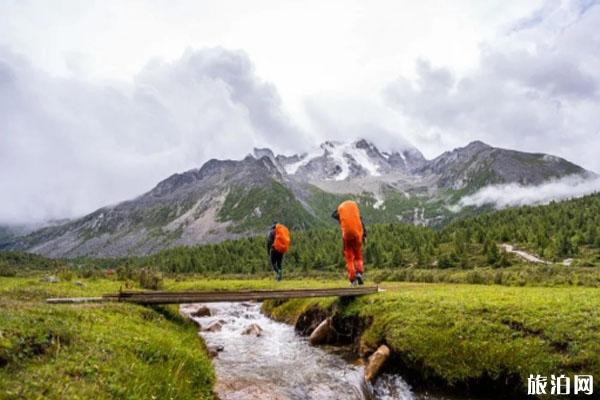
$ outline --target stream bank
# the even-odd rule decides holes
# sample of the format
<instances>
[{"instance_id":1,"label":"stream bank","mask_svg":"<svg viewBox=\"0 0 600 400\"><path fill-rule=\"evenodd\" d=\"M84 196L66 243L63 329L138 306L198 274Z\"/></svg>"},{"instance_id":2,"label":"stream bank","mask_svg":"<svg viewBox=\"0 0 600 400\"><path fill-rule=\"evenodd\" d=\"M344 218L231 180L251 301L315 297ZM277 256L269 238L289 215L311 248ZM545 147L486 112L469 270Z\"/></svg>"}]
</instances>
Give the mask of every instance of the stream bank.
<instances>
[{"instance_id":1,"label":"stream bank","mask_svg":"<svg viewBox=\"0 0 600 400\"><path fill-rule=\"evenodd\" d=\"M370 330L374 321L373 316L361 315L350 311L353 303L353 299L318 299L276 300L266 301L261 310L271 318L292 325L297 333L303 336L309 336L323 321L328 320L330 328L323 344L331 351L332 347L340 346L359 358L359 362L366 363L370 356L374 354L381 345L388 346L385 338L374 339ZM427 365L419 360L413 360L409 353L401 353L397 351L392 351L376 379L374 379L375 385L398 378L402 380L401 384L414 389L426 398L463 398L473 399L506 398L515 399L525 396L520 390L521 384L518 376L502 375L495 379L486 376L461 382L455 382L451 384ZM515 390L507 389L507 387L517 388ZM436 393L432 396L429 392Z\"/></svg>"},{"instance_id":2,"label":"stream bank","mask_svg":"<svg viewBox=\"0 0 600 400\"><path fill-rule=\"evenodd\" d=\"M217 377L215 391L220 400L261 400L265 399L282 400L339 399L374 400L442 400L442 398L413 392L401 377L385 374L374 385L366 384L363 379L364 367L347 347L311 347L306 337L298 335L292 326L272 320L263 314L259 303L212 303L207 305L211 314L193 317L192 313L203 306L197 304L182 305L180 311L194 320L200 327L200 332L209 350L217 348L213 362ZM212 329L216 324L220 326L216 329ZM261 328L248 329L257 326Z\"/></svg>"},{"instance_id":3,"label":"stream bank","mask_svg":"<svg viewBox=\"0 0 600 400\"><path fill-rule=\"evenodd\" d=\"M328 316L338 320L335 329L352 336L343 339L352 343L354 350L365 355L383 343L390 348L392 354L386 365L389 372L400 374L413 388L438 388L444 392L472 398L491 398L514 399L527 398L527 381L531 374L549 377L563 374L573 379L576 374L600 376L600 292L593 288L559 287L518 287L454 284L388 283L383 285L385 292L356 298L345 302L335 298L315 299L297 299L286 301L266 301L262 310L272 318L292 324L303 334ZM352 326L355 332L343 332L346 325Z\"/></svg>"}]
</instances>

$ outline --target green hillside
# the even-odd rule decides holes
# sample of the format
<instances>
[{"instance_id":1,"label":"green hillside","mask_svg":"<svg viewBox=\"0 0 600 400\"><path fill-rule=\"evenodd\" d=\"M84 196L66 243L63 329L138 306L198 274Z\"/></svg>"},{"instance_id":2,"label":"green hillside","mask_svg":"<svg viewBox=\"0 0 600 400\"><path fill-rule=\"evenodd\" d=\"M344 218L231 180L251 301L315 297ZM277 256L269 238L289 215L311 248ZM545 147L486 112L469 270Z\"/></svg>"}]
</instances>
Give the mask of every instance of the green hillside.
<instances>
[{"instance_id":1,"label":"green hillside","mask_svg":"<svg viewBox=\"0 0 600 400\"><path fill-rule=\"evenodd\" d=\"M506 242L531 251L548 260L557 262L567 258L574 258L577 266L596 266L600 264L600 195L592 195L580 199L534 207L524 207L488 213L479 216L460 219L439 230L405 224L373 224L368 227L369 235L365 250L366 262L377 267L403 268L408 267L437 268L461 267L465 269L489 266L499 267L508 266L511 262L508 256L499 251L497 245ZM263 237L253 237L209 245L167 250L151 256L130 260L132 264L148 264L169 272L202 272L243 273L265 267L265 246ZM287 257L287 265L293 269L322 269L344 265L340 249L341 241L337 227L295 232L293 236L293 246Z\"/></svg>"},{"instance_id":2,"label":"green hillside","mask_svg":"<svg viewBox=\"0 0 600 400\"><path fill-rule=\"evenodd\" d=\"M513 273L516 281L527 282L542 271L549 277L559 276L555 282L574 282L570 274L585 275L582 284L600 285L600 273L594 268L600 266L600 195L596 194L578 199L536 207L523 207L487 213L473 217L461 218L439 230L402 223L372 224L368 226L369 236L364 249L365 261L369 270L380 279L442 281L476 281L500 283ZM80 268L109 267L131 270L146 267L170 273L253 274L266 274L270 271L266 255L265 239L262 235L214 244L168 249L149 256L101 260L68 260L43 263L41 258L34 261L42 267L76 266ZM312 274L340 273L344 266L339 228L332 227L293 231L292 247L285 260L286 272L299 275ZM505 253L499 245L509 243L543 258L548 264L531 264L513 254ZM16 253L3 253L0 264L5 270L18 267L18 259L30 257ZM269 214L245 221L255 223L261 220L266 228L274 217L286 221L285 216ZM244 199L225 201L230 205L224 212L232 218L248 218L236 214L236 205ZM564 259L572 259L568 266L562 265ZM501 278L502 272L507 272L507 276ZM479 278L476 274L483 274L485 278ZM522 274L530 276L521 279Z\"/></svg>"}]
</instances>

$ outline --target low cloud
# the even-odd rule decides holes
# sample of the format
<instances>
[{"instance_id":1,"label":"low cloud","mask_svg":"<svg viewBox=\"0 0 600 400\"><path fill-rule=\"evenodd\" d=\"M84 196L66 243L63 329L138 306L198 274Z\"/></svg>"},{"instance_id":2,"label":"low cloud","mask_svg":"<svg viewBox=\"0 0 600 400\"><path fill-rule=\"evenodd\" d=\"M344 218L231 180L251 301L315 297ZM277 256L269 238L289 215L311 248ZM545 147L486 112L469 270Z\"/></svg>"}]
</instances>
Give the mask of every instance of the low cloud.
<instances>
[{"instance_id":1,"label":"low cloud","mask_svg":"<svg viewBox=\"0 0 600 400\"><path fill-rule=\"evenodd\" d=\"M460 207L473 206L493 205L499 209L508 207L528 205L546 204L552 201L557 201L580 197L593 193L600 192L600 176L594 176L589 177L578 175L573 175L557 180L553 180L537 186L525 186L515 183L499 185L491 185L483 188L471 195L462 198L459 203Z\"/></svg>"},{"instance_id":2,"label":"low cloud","mask_svg":"<svg viewBox=\"0 0 600 400\"><path fill-rule=\"evenodd\" d=\"M28 223L82 215L102 206L133 197L149 189L159 181L173 173L199 167L209 158L241 158L255 146L269 146L281 150L289 150L302 141L303 135L287 117L276 89L256 76L252 63L244 52L216 48L186 51L181 58L171 62L156 60L149 63L138 73L132 82L91 82L78 78L57 78L37 69L26 59L0 46L0 179L2 190L0 197L0 223Z\"/></svg>"},{"instance_id":3,"label":"low cloud","mask_svg":"<svg viewBox=\"0 0 600 400\"><path fill-rule=\"evenodd\" d=\"M413 129L427 142L441 150L458 146L473 140L478 139L497 146L559 155L594 171L600 171L600 159L596 155L600 140L600 74L600 37L597 33L600 22L600 4L582 1L566 2L548 1L539 12L507 29L505 33L491 42L482 43L479 66L461 74L447 67L433 65L425 58L416 62L416 79L401 77L386 87L384 92L389 106L408 119Z\"/></svg>"}]
</instances>

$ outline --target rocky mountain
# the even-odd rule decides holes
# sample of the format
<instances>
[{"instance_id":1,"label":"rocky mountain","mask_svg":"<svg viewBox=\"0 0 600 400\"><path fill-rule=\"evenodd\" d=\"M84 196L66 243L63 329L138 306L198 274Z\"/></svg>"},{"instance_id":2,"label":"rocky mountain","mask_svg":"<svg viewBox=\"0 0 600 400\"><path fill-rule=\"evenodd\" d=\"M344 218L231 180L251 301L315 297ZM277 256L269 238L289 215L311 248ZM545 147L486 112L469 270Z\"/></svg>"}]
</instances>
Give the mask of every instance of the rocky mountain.
<instances>
[{"instance_id":1,"label":"rocky mountain","mask_svg":"<svg viewBox=\"0 0 600 400\"><path fill-rule=\"evenodd\" d=\"M286 173L302 180L330 180L341 181L363 177L377 177L395 172L403 172L407 173L425 165L426 161L422 154L415 148L408 148L398 152L381 152L372 144L363 139L350 143L342 143L329 141L325 142L312 152L289 157L278 155L275 160L285 169Z\"/></svg>"},{"instance_id":2,"label":"rocky mountain","mask_svg":"<svg viewBox=\"0 0 600 400\"><path fill-rule=\"evenodd\" d=\"M417 224L441 224L452 215L451 208L462 196L488 184L514 182L531 185L556 177L588 173L584 169L558 157L494 148L478 141L428 160L415 148L406 146L400 151L381 151L366 139L349 143L326 142L308 153L296 155L276 155L269 149L257 149L242 160L210 160L200 168L169 176L150 191L132 200L100 209L79 219L55 226L50 226L21 237L14 238L1 246L7 249L19 249L56 257L94 256L98 257L147 254L169 247L214 242L264 232L273 221L280 221L295 229L332 226L331 212L342 199L353 198L360 202L364 217L369 223L399 221Z\"/></svg>"},{"instance_id":3,"label":"rocky mountain","mask_svg":"<svg viewBox=\"0 0 600 400\"><path fill-rule=\"evenodd\" d=\"M480 141L475 141L463 148L459 148L445 153L418 168L416 172L423 175L434 175L438 177L438 186L457 190L468 188L476 188L491 184L517 182L526 185L537 185L547 180L573 174L586 173L584 169L561 158L544 154L534 154L492 147Z\"/></svg>"},{"instance_id":4,"label":"rocky mountain","mask_svg":"<svg viewBox=\"0 0 600 400\"><path fill-rule=\"evenodd\" d=\"M4 224L0 225L0 249L4 246L8 246L18 238L26 235L45 227L61 225L67 222L67 218L62 220L51 220L44 223L26 224Z\"/></svg>"}]
</instances>

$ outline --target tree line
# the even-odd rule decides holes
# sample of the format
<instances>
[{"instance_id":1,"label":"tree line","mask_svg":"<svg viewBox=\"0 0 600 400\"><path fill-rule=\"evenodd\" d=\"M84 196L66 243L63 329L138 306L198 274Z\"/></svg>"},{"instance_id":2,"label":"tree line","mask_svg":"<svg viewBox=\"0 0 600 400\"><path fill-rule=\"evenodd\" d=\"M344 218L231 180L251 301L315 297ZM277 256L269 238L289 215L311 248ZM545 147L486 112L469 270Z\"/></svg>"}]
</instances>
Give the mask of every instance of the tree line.
<instances>
[{"instance_id":1,"label":"tree line","mask_svg":"<svg viewBox=\"0 0 600 400\"><path fill-rule=\"evenodd\" d=\"M526 249L545 259L558 262L567 258L574 258L579 266L600 266L600 193L582 198L540 206L526 206L485 213L477 216L458 219L440 229L397 223L367 225L369 234L364 250L365 263L372 268L399 269L410 267L425 269L470 268L487 266L502 268L521 262L499 249L499 243L510 243ZM67 263L71 266L126 269L149 268L170 273L251 274L269 271L265 235L225 241L220 243L167 249L148 256L111 259L48 260L41 257L19 253L0 253L0 268L29 263L44 269ZM327 271L339 271L344 265L341 234L337 227L292 232L292 246L285 258L285 270L300 273Z\"/></svg>"},{"instance_id":2,"label":"tree line","mask_svg":"<svg viewBox=\"0 0 600 400\"><path fill-rule=\"evenodd\" d=\"M596 194L578 199L540 206L528 206L497 211L457 220L439 230L399 223L368 225L369 235L364 248L365 263L375 267L390 268L403 268L411 266L422 268L471 268L479 266L505 267L516 261L500 249L499 244L510 243L526 249L546 259L557 262L567 258L578 258L590 265L599 264L600 236L600 195ZM253 273L270 268L268 264L265 237L257 236L213 244L169 249L153 255L128 259L126 262L133 266L151 266L166 272L183 273L189 272L235 274ZM297 271L322 270L334 270L344 266L341 232L336 228L292 232L293 242L290 250L285 259L286 268Z\"/></svg>"}]
</instances>

